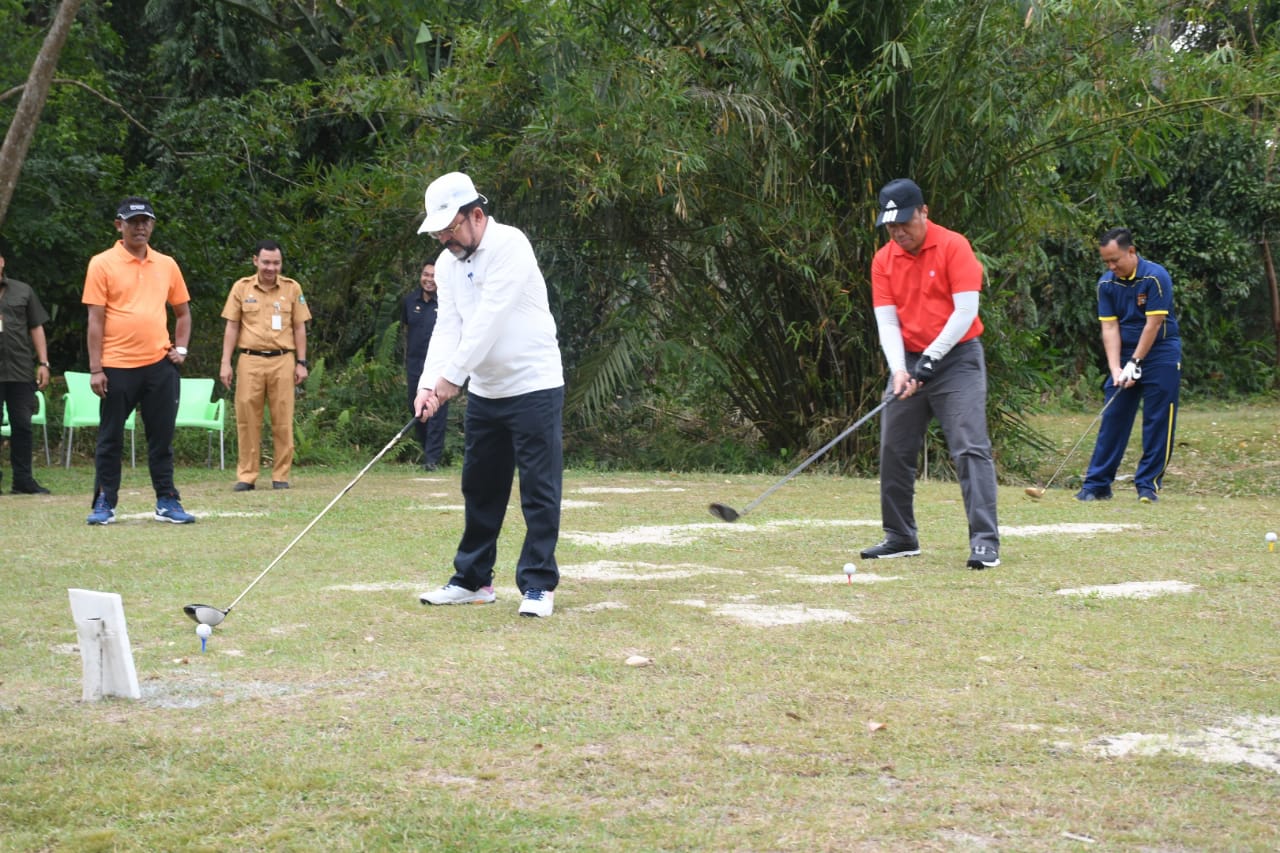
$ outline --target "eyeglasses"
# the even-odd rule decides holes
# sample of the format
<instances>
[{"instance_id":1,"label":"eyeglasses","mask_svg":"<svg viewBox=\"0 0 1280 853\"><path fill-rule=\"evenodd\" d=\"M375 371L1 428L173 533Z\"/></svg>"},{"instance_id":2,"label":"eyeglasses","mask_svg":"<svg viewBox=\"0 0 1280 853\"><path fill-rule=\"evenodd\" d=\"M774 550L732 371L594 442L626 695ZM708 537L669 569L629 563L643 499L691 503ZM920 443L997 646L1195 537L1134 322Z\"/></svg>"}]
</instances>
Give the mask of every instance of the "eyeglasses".
<instances>
[{"instance_id":1,"label":"eyeglasses","mask_svg":"<svg viewBox=\"0 0 1280 853\"><path fill-rule=\"evenodd\" d=\"M466 219L465 214L462 218L447 228L437 231L428 232L428 236L438 240L445 237L452 237L455 232L465 223Z\"/></svg>"}]
</instances>

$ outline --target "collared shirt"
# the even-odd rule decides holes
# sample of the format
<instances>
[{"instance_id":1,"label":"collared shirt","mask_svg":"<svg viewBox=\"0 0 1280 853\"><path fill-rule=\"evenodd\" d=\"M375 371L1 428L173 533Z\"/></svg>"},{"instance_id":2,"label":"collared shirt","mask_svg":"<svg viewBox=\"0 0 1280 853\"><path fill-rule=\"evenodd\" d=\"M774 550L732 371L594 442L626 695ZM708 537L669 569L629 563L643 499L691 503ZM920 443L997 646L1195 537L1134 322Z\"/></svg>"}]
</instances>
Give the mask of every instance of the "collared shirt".
<instances>
[{"instance_id":1,"label":"collared shirt","mask_svg":"<svg viewBox=\"0 0 1280 853\"><path fill-rule=\"evenodd\" d=\"M36 354L30 338L31 329L44 326L49 320L49 316L31 287L24 283L4 276L0 281L0 364L0 382L33 382Z\"/></svg>"},{"instance_id":2,"label":"collared shirt","mask_svg":"<svg viewBox=\"0 0 1280 853\"><path fill-rule=\"evenodd\" d=\"M490 218L479 246L470 258L461 261L445 249L434 264L439 303L437 322L418 387L432 388L439 376L459 386L470 379L470 392L489 399L500 399L564 386L564 379L555 321L550 311L546 285L529 240L519 229L501 224Z\"/></svg>"},{"instance_id":3,"label":"collared shirt","mask_svg":"<svg viewBox=\"0 0 1280 853\"><path fill-rule=\"evenodd\" d=\"M439 300L435 295L428 299L426 292L420 287L415 287L414 291L403 297L401 305L402 321L406 336L406 348L405 359L407 372L421 372L428 350L437 319Z\"/></svg>"},{"instance_id":4,"label":"collared shirt","mask_svg":"<svg viewBox=\"0 0 1280 853\"><path fill-rule=\"evenodd\" d=\"M1134 275L1127 279L1117 277L1110 270L1100 278L1097 285L1099 320L1104 321L1116 321L1119 325L1122 348L1129 352L1137 345L1149 316L1162 316L1163 321L1152 351L1165 341L1175 341L1180 338L1179 327L1174 314L1172 280L1165 267L1139 257Z\"/></svg>"},{"instance_id":5,"label":"collared shirt","mask_svg":"<svg viewBox=\"0 0 1280 853\"><path fill-rule=\"evenodd\" d=\"M278 274L274 288L264 289L256 273L237 280L232 286L220 316L227 320L241 323L236 347L264 351L295 350L294 326L311 320L311 314L300 285L296 280Z\"/></svg>"},{"instance_id":6,"label":"collared shirt","mask_svg":"<svg viewBox=\"0 0 1280 853\"><path fill-rule=\"evenodd\" d=\"M982 290L984 272L966 237L930 221L920 251L913 256L891 239L875 253L871 268L873 307L892 306L896 308L905 347L910 352L922 352L936 339L955 309L953 293ZM957 344L981 336L984 327L980 318L976 318Z\"/></svg>"},{"instance_id":7,"label":"collared shirt","mask_svg":"<svg viewBox=\"0 0 1280 853\"><path fill-rule=\"evenodd\" d=\"M167 305L181 305L190 302L190 297L181 272L174 259L149 247L145 259L139 260L123 247L123 241L117 241L113 247L92 257L87 268L82 304L105 306L102 361L104 367L131 368L153 364L165 356L170 347Z\"/></svg>"}]
</instances>

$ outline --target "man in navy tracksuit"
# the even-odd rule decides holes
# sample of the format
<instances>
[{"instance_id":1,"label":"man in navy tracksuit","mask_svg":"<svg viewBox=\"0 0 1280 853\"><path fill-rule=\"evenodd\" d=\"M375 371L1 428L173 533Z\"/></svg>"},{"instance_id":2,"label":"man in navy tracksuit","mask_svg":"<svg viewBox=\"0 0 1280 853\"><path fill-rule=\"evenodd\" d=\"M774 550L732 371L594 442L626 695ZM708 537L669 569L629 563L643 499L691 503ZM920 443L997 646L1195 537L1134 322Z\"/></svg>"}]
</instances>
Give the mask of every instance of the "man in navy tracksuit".
<instances>
[{"instance_id":1,"label":"man in navy tracksuit","mask_svg":"<svg viewBox=\"0 0 1280 853\"><path fill-rule=\"evenodd\" d=\"M1099 241L1099 256L1109 271L1097 282L1098 312L1102 327L1102 338L1110 374L1103 387L1106 403L1095 448L1083 486L1075 498L1084 502L1112 498L1112 482L1123 457L1140 403L1143 409L1142 455L1133 478L1139 501L1147 504L1157 501L1163 475L1173 450L1180 385L1181 347L1178 326L1174 313L1171 277L1163 267L1138 255L1129 229L1117 228L1104 233Z\"/></svg>"}]
</instances>

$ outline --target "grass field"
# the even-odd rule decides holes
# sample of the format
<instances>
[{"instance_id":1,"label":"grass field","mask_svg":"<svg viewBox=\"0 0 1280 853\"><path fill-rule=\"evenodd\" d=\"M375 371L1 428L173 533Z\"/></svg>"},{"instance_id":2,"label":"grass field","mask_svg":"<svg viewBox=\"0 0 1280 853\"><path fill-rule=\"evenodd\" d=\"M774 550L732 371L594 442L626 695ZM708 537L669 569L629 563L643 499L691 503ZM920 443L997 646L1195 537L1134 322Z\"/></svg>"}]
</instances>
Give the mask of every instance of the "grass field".
<instances>
[{"instance_id":1,"label":"grass field","mask_svg":"<svg viewBox=\"0 0 1280 853\"><path fill-rule=\"evenodd\" d=\"M1268 552L1263 534L1280 527L1280 408L1183 409L1178 451L1159 505L1141 506L1121 483L1111 503L1076 504L1068 487L1088 460L1090 436L1042 502L1024 497L1025 482L1001 486L1002 567L967 572L965 523L955 483L922 482L916 499L924 554L911 560L858 561L857 549L879 540L877 483L818 474L800 476L734 526L715 521L705 510L711 500L744 507L776 477L567 471L556 614L548 620L519 619L511 566L523 529L515 503L499 551L496 605L426 609L416 593L445 583L462 521L456 467L427 476L406 466L376 466L217 627L204 654L181 605L198 602L226 607L359 470L296 469L292 490L231 494L232 473L191 467L178 471L185 504L201 521L185 527L153 523L146 468L127 469L117 525L86 527L92 470L36 467L54 497L0 497L0 540L7 605L0 611L0 850L454 850L458 851L1265 850L1280 848L1280 552ZM74 586L122 594L143 698L81 702L81 664L66 590ZM1037 418L1065 454L1096 413ZM1062 459L1045 458L1042 479Z\"/></svg>"}]
</instances>

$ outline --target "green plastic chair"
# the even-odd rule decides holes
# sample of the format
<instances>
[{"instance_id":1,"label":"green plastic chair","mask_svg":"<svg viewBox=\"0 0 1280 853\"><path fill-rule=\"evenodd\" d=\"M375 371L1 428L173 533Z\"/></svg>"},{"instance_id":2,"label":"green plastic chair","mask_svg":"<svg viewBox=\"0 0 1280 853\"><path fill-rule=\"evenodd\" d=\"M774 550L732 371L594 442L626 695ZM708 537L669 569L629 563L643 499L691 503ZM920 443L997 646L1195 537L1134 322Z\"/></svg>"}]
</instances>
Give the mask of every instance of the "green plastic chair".
<instances>
[{"instance_id":1,"label":"green plastic chair","mask_svg":"<svg viewBox=\"0 0 1280 853\"><path fill-rule=\"evenodd\" d=\"M212 453L212 438L214 433L218 433L220 448L220 469L225 469L225 399L213 400L214 380L210 378L182 378L176 427L181 427L203 429L208 431L208 443L207 466L211 467Z\"/></svg>"},{"instance_id":2,"label":"green plastic chair","mask_svg":"<svg viewBox=\"0 0 1280 853\"><path fill-rule=\"evenodd\" d=\"M46 458L46 465L51 465L51 457L48 439L46 407L45 397L42 391L35 390L37 407L31 418L32 425L40 425L43 431L44 447ZM0 438L7 438L11 436L7 405L0 406Z\"/></svg>"},{"instance_id":3,"label":"green plastic chair","mask_svg":"<svg viewBox=\"0 0 1280 853\"><path fill-rule=\"evenodd\" d=\"M64 375L68 390L64 397L63 427L65 452L65 467L70 468L74 429L84 427L97 428L100 422L100 400L90 387L90 373L68 371ZM130 434L131 467L136 467L136 412L131 412L125 423L125 428Z\"/></svg>"}]
</instances>

